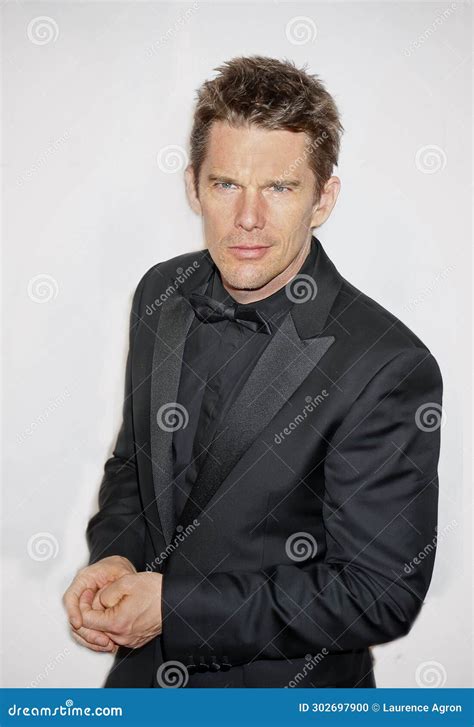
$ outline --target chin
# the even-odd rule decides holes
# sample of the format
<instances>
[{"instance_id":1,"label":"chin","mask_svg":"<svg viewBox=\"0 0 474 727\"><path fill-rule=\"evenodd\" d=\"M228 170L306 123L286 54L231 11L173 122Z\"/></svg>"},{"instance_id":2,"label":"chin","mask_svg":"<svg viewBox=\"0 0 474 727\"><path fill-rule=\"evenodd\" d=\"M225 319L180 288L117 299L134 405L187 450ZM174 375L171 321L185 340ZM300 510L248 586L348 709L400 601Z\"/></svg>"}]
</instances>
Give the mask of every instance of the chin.
<instances>
[{"instance_id":1,"label":"chin","mask_svg":"<svg viewBox=\"0 0 474 727\"><path fill-rule=\"evenodd\" d=\"M224 271L224 276L229 285L238 290L256 290L264 286L268 281L268 276L262 277L254 275L226 275Z\"/></svg>"},{"instance_id":2,"label":"chin","mask_svg":"<svg viewBox=\"0 0 474 727\"><path fill-rule=\"evenodd\" d=\"M249 262L251 261L237 261L233 259L221 258L218 262L218 266L221 274L229 284L236 289L243 289L254 290L262 287L272 279L271 271L269 271L269 266L267 262L261 261Z\"/></svg>"}]
</instances>

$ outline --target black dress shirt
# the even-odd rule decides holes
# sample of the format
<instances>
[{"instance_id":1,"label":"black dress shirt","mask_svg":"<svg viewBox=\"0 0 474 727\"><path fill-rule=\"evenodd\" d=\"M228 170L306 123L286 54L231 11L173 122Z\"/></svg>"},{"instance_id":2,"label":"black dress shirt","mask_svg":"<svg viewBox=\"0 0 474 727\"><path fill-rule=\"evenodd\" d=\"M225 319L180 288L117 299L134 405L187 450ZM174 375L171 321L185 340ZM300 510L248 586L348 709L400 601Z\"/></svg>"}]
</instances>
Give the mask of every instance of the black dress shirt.
<instances>
[{"instance_id":1,"label":"black dress shirt","mask_svg":"<svg viewBox=\"0 0 474 727\"><path fill-rule=\"evenodd\" d=\"M284 287L262 300L239 306L259 309L272 324L272 334L251 330L237 321L227 320L212 322L204 322L195 317L189 329L185 344L177 402L187 410L188 421L185 427L174 431L172 444L174 476L173 491L174 511L177 522L211 443L217 426L231 406L278 326L294 304ZM216 265L204 293L228 305L236 305L237 301L224 288L218 269ZM316 256L316 245L313 237L311 241L311 249L297 274L311 274L314 268Z\"/></svg>"}]
</instances>

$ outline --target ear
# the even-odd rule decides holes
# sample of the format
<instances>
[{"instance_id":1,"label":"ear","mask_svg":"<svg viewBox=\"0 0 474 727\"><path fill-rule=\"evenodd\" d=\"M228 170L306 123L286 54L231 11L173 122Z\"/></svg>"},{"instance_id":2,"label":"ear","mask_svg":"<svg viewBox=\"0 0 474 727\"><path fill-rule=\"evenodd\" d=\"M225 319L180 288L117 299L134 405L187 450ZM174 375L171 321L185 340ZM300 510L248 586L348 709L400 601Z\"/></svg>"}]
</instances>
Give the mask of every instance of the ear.
<instances>
[{"instance_id":1,"label":"ear","mask_svg":"<svg viewBox=\"0 0 474 727\"><path fill-rule=\"evenodd\" d=\"M330 215L336 203L341 187L341 180L335 176L331 176L324 187L319 200L314 207L310 227L318 227L326 221Z\"/></svg>"},{"instance_id":2,"label":"ear","mask_svg":"<svg viewBox=\"0 0 474 727\"><path fill-rule=\"evenodd\" d=\"M194 170L192 165L188 165L185 170L185 182L187 198L192 210L197 214L201 215L202 211L200 202L196 192L195 183L195 179Z\"/></svg>"}]
</instances>

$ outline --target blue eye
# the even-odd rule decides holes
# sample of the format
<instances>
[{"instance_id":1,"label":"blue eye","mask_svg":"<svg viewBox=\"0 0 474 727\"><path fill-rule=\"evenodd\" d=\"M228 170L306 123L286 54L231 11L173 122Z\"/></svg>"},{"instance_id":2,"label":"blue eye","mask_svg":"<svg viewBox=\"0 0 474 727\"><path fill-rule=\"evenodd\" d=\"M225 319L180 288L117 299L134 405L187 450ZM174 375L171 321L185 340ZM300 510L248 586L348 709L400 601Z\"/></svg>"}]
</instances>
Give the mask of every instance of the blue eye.
<instances>
[{"instance_id":1,"label":"blue eye","mask_svg":"<svg viewBox=\"0 0 474 727\"><path fill-rule=\"evenodd\" d=\"M225 189L229 189L229 187L230 186L232 186L232 183L228 182L219 182L215 184L217 185L215 186L220 187ZM229 186L225 186L225 185L229 185Z\"/></svg>"},{"instance_id":2,"label":"blue eye","mask_svg":"<svg viewBox=\"0 0 474 727\"><path fill-rule=\"evenodd\" d=\"M230 182L216 182L214 186L223 189L228 190L236 186ZM272 185L271 189L276 190L279 194L285 192L290 191L290 188L282 185Z\"/></svg>"}]
</instances>

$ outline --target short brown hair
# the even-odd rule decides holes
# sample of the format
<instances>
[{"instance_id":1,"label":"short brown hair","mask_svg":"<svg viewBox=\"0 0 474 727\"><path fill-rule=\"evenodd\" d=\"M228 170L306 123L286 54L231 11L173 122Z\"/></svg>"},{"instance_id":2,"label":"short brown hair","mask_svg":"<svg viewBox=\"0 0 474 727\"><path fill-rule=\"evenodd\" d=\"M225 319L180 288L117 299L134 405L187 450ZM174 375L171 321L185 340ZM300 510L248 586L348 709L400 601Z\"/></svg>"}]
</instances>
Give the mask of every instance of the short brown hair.
<instances>
[{"instance_id":1,"label":"short brown hair","mask_svg":"<svg viewBox=\"0 0 474 727\"><path fill-rule=\"evenodd\" d=\"M316 75L306 74L306 66L299 70L291 60L282 61L268 57L255 55L248 57L237 57L214 69L220 73L215 78L204 82L197 92L197 101L190 141L190 161L195 173L195 184L197 194L200 169L205 157L211 125L215 121L225 121L236 127L252 123L267 129L282 129L307 133L310 140L308 147L309 164L315 176L315 200L319 200L325 183L332 174L334 165L338 164L341 135L344 131L335 102Z\"/></svg>"}]
</instances>

